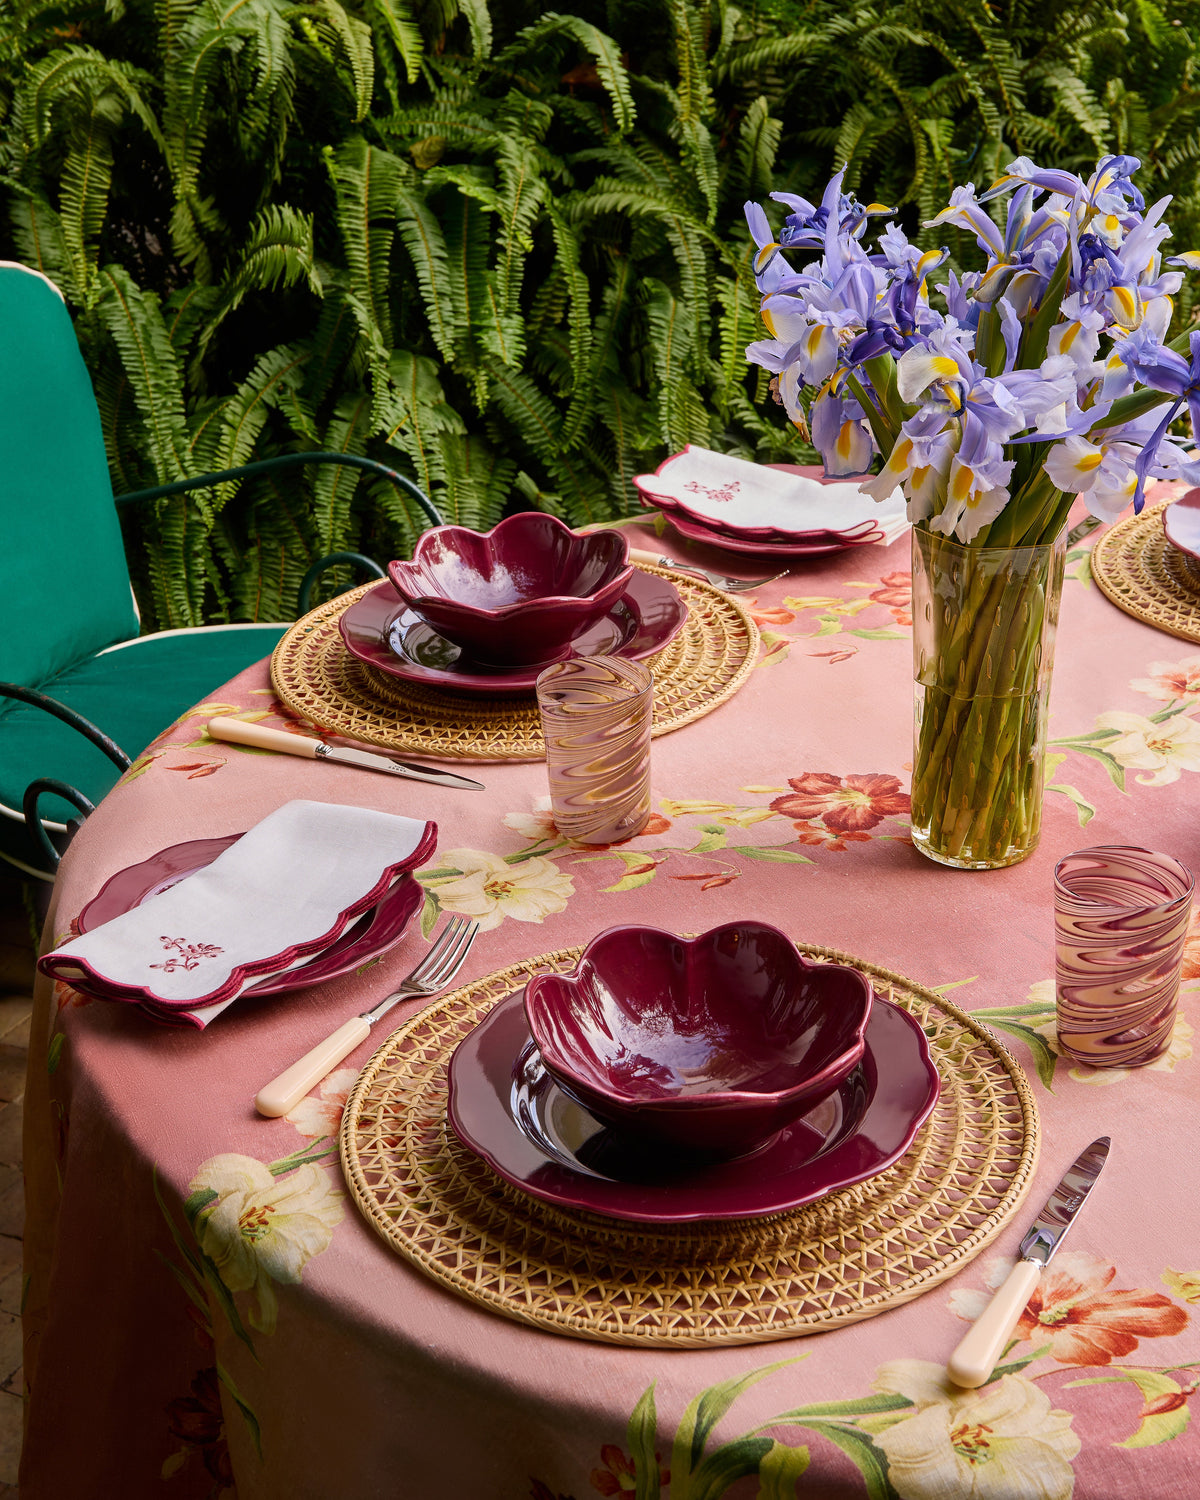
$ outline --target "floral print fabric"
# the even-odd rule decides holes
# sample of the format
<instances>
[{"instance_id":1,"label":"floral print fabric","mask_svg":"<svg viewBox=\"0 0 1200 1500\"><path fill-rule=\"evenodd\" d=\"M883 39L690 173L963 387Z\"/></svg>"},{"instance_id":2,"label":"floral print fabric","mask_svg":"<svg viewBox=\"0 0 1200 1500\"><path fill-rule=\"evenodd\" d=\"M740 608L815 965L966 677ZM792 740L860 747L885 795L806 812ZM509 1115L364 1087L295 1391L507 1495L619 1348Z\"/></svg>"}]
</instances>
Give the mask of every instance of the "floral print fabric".
<instances>
[{"instance_id":1,"label":"floral print fabric","mask_svg":"<svg viewBox=\"0 0 1200 1500\"><path fill-rule=\"evenodd\" d=\"M1086 545L1071 551L1056 653L1042 846L1021 866L982 875L940 870L908 841L912 695L907 542L804 560L748 597L764 639L758 666L737 696L709 716L652 743L653 816L638 838L609 848L575 848L554 827L541 765L480 766L487 792L466 794L209 741L203 723L218 712L312 733L281 714L265 662L225 685L147 748L73 842L54 893L46 938L57 939L110 875L169 843L240 831L292 796L310 796L434 819L440 848L420 872L425 907L402 942L358 973L248 1006L195 1035L170 1032L39 980L28 1085L26 1371L30 1386L21 1500L122 1496L313 1500L368 1492L575 1500L598 1495L906 1500L1180 1500L1193 1494L1200 1453L1189 1415L1200 1378L1200 1170L1187 1146L1195 1127L1194 991L1200 987L1200 926L1193 929L1172 1049L1148 1069L1099 1071L1068 1066L1055 1047L1050 871L1061 854L1090 842L1142 843L1200 867L1194 788L1200 767L1200 652L1120 613L1088 581ZM252 1109L256 1090L345 1020L386 995L417 962L437 924L460 912L482 924L464 980L636 921L687 933L750 915L938 986L1008 1043L1034 1084L1042 1121L1041 1165L1026 1206L978 1261L905 1307L809 1341L682 1351L593 1345L526 1328L451 1297L379 1242L348 1200L337 1164L337 1130L358 1070L383 1038L375 1034L284 1119L264 1121ZM947 1386L944 1361L1011 1261L1024 1227L1079 1149L1100 1132L1114 1137L1105 1177L1023 1315L993 1381L973 1393ZM632 545L674 546L631 527ZM729 569L728 556L695 554L700 563Z\"/></svg>"}]
</instances>

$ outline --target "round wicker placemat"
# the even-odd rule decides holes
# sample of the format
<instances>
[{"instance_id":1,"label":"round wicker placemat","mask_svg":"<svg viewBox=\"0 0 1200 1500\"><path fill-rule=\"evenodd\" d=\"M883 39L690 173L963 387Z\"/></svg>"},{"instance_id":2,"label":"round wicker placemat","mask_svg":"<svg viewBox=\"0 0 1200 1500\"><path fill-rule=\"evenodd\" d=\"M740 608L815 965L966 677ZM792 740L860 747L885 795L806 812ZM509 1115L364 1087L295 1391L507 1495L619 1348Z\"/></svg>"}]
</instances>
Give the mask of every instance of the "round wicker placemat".
<instances>
[{"instance_id":1,"label":"round wicker placemat","mask_svg":"<svg viewBox=\"0 0 1200 1500\"><path fill-rule=\"evenodd\" d=\"M519 1322L602 1342L680 1347L757 1342L814 1333L861 1320L910 1300L961 1269L998 1234L1029 1192L1039 1151L1035 1100L1019 1066L992 1036L955 1005L899 975L825 948L800 945L808 956L850 963L871 976L878 993L915 1014L925 1030L941 1080L941 1098L907 1154L887 1172L796 1211L764 1219L657 1228L551 1208L507 1186L455 1138L446 1121L446 1065L455 1047L495 1002L520 989L535 971L566 971L582 950L561 950L487 976L439 999L395 1032L368 1062L346 1104L340 1137L342 1167L357 1206L383 1240L439 1284Z\"/></svg>"},{"instance_id":2,"label":"round wicker placemat","mask_svg":"<svg viewBox=\"0 0 1200 1500\"><path fill-rule=\"evenodd\" d=\"M1193 642L1200 642L1200 567L1167 540L1161 516L1170 500L1117 523L1096 542L1092 552L1092 573L1101 591L1121 610L1176 637Z\"/></svg>"},{"instance_id":3,"label":"round wicker placemat","mask_svg":"<svg viewBox=\"0 0 1200 1500\"><path fill-rule=\"evenodd\" d=\"M361 663L344 646L336 624L342 611L378 583L357 588L309 612L284 634L271 659L273 690L287 709L324 730L395 751L432 757L482 761L541 760L545 754L534 694L491 699L412 684ZM759 630L743 605L705 582L647 566L642 570L664 577L677 589L689 611L683 628L663 650L647 660L655 679L653 736L669 733L711 712L738 691L756 662Z\"/></svg>"}]
</instances>

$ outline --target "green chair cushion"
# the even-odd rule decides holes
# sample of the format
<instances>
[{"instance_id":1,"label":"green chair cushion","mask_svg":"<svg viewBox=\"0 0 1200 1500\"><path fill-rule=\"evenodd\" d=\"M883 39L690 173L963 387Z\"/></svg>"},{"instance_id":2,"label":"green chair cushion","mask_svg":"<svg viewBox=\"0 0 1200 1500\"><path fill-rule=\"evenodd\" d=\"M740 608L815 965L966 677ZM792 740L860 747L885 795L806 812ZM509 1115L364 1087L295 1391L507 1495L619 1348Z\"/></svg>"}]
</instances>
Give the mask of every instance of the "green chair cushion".
<instances>
[{"instance_id":1,"label":"green chair cushion","mask_svg":"<svg viewBox=\"0 0 1200 1500\"><path fill-rule=\"evenodd\" d=\"M0 321L7 358L0 362L0 473L3 477L3 546L0 550L0 596L6 604L6 628L0 635L0 679L31 687L90 654L137 635L138 626L95 397L67 309L52 285L41 275L12 264L0 264Z\"/></svg>"},{"instance_id":2,"label":"green chair cushion","mask_svg":"<svg viewBox=\"0 0 1200 1500\"><path fill-rule=\"evenodd\" d=\"M89 719L133 758L176 719L201 702L247 666L269 655L287 627L284 623L202 628L148 635L88 660L34 686ZM79 733L42 710L0 698L0 804L19 812L26 786L37 777L52 777L71 784L97 804L121 774L109 759ZM79 814L64 799L46 796L38 804L43 817L62 823Z\"/></svg>"}]
</instances>

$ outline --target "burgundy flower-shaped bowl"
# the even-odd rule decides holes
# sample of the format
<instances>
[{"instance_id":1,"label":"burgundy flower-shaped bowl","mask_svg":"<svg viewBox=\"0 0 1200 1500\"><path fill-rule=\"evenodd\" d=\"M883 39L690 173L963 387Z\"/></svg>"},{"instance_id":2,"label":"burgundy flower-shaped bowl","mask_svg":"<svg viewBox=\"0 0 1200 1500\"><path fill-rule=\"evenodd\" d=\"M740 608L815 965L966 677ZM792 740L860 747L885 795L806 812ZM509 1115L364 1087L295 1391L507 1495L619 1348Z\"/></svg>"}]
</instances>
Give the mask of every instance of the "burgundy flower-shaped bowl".
<instances>
[{"instance_id":1,"label":"burgundy flower-shaped bowl","mask_svg":"<svg viewBox=\"0 0 1200 1500\"><path fill-rule=\"evenodd\" d=\"M557 518L535 511L511 515L485 534L454 525L434 528L420 536L412 561L391 561L388 574L399 596L434 629L479 662L500 665L529 665L557 660L568 652L571 642L601 619L622 596L632 575L627 539L612 530L579 536Z\"/></svg>"},{"instance_id":2,"label":"burgundy flower-shaped bowl","mask_svg":"<svg viewBox=\"0 0 1200 1500\"><path fill-rule=\"evenodd\" d=\"M807 962L783 933L763 923L743 921L717 927L689 941L653 928L625 926L608 929L590 943L571 974L535 976L526 987L524 1002L529 1025L546 1067L560 1087L598 1119L626 1135L682 1153L712 1158L741 1156L761 1146L832 1093L860 1059L874 992L866 978L852 967Z\"/></svg>"}]
</instances>

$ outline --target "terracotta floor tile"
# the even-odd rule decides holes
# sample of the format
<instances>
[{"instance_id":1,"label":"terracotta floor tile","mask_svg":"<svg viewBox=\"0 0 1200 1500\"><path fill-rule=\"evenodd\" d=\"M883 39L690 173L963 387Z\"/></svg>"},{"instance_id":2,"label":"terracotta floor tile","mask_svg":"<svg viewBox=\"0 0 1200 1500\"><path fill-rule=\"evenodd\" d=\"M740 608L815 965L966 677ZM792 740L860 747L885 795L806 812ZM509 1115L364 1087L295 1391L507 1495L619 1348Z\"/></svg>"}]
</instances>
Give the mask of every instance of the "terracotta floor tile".
<instances>
[{"instance_id":1,"label":"terracotta floor tile","mask_svg":"<svg viewBox=\"0 0 1200 1500\"><path fill-rule=\"evenodd\" d=\"M10 1031L3 1033L3 1041L21 1047L28 1051L32 1016L32 1006L30 1001L30 1009L28 1014L14 1025Z\"/></svg>"},{"instance_id":2,"label":"terracotta floor tile","mask_svg":"<svg viewBox=\"0 0 1200 1500\"><path fill-rule=\"evenodd\" d=\"M16 1316L20 1316L23 1284L23 1269L19 1260L6 1274L0 1275L0 1313ZM20 1240L9 1240L14 1243L20 1248L21 1244ZM0 1239L9 1239L9 1237L0 1237ZM0 1384L4 1383L0 1377Z\"/></svg>"},{"instance_id":3,"label":"terracotta floor tile","mask_svg":"<svg viewBox=\"0 0 1200 1500\"><path fill-rule=\"evenodd\" d=\"M24 1187L23 1176L19 1168L0 1166L0 1235L19 1237L23 1234L24 1220Z\"/></svg>"},{"instance_id":4,"label":"terracotta floor tile","mask_svg":"<svg viewBox=\"0 0 1200 1500\"><path fill-rule=\"evenodd\" d=\"M16 1495L16 1486L23 1431L23 1402L20 1396L0 1390L0 1484L14 1486L11 1494Z\"/></svg>"},{"instance_id":5,"label":"terracotta floor tile","mask_svg":"<svg viewBox=\"0 0 1200 1500\"><path fill-rule=\"evenodd\" d=\"M27 1048L13 1045L0 1041L0 1100L11 1102L21 1098L24 1092L27 1055Z\"/></svg>"},{"instance_id":6,"label":"terracotta floor tile","mask_svg":"<svg viewBox=\"0 0 1200 1500\"><path fill-rule=\"evenodd\" d=\"M18 1028L27 1024L32 1012L32 998L30 993L16 992L12 993L0 993L0 1039L9 1042L15 1041L15 1037L10 1034Z\"/></svg>"},{"instance_id":7,"label":"terracotta floor tile","mask_svg":"<svg viewBox=\"0 0 1200 1500\"><path fill-rule=\"evenodd\" d=\"M0 1107L0 1165L20 1167L22 1160L23 1109L20 1100Z\"/></svg>"},{"instance_id":8,"label":"terracotta floor tile","mask_svg":"<svg viewBox=\"0 0 1200 1500\"><path fill-rule=\"evenodd\" d=\"M5 1314L0 1316L0 1386L7 1388L17 1373L21 1370L23 1353L21 1323L19 1316Z\"/></svg>"},{"instance_id":9,"label":"terracotta floor tile","mask_svg":"<svg viewBox=\"0 0 1200 1500\"><path fill-rule=\"evenodd\" d=\"M0 1286L14 1271L19 1274L22 1265L23 1243L20 1237L0 1234ZM0 1310L5 1311L16 1311L3 1305Z\"/></svg>"}]
</instances>

